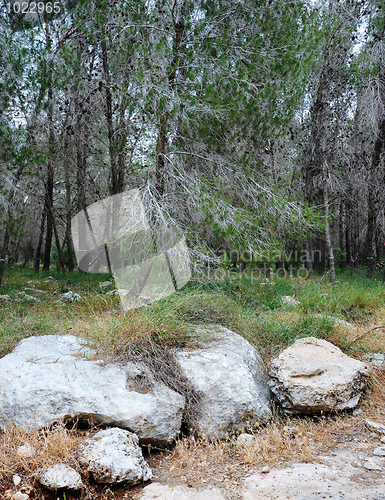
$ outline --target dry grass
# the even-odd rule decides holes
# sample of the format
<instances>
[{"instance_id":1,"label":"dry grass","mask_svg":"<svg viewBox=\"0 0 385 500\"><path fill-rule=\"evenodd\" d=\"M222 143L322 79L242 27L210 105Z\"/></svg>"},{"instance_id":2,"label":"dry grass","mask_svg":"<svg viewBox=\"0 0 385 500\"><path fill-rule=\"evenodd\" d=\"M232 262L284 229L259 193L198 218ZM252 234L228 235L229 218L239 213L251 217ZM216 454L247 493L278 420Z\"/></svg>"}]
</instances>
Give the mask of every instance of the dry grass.
<instances>
[{"instance_id":1,"label":"dry grass","mask_svg":"<svg viewBox=\"0 0 385 500\"><path fill-rule=\"evenodd\" d=\"M361 408L367 418L380 422L385 424L385 372L375 367L372 371L367 390L362 402Z\"/></svg>"},{"instance_id":2,"label":"dry grass","mask_svg":"<svg viewBox=\"0 0 385 500\"><path fill-rule=\"evenodd\" d=\"M295 462L303 462L322 461L322 455L332 452L336 447L370 438L370 431L365 427L364 420L368 418L385 424L385 373L375 368L371 374L367 390L360 407L362 414L354 416L350 413L343 412L315 417L283 417L276 414L268 424L257 427L250 432L254 437L254 441L248 444L238 445L235 435L224 441L211 441L190 437L179 440L168 459L167 472L163 471L169 481L185 479L191 482L201 483L203 478L209 478L212 483L223 481L224 477L235 477L237 472L239 478L258 467L277 465L288 465Z\"/></svg>"},{"instance_id":3,"label":"dry grass","mask_svg":"<svg viewBox=\"0 0 385 500\"><path fill-rule=\"evenodd\" d=\"M370 309L369 296L362 304L346 300L352 319L357 315L356 328L349 329L330 324L317 317L315 313L334 314L345 303L342 295L335 298L332 289L324 299L317 288L309 299L302 295L301 304L308 300L309 308L290 310L276 306L276 298L291 291L272 290L270 299L264 289L264 308L259 303L260 293L251 294L250 301L255 296L255 306L241 308L241 302L227 296L221 292L214 295L195 291L175 295L167 301L126 313L119 312L119 298L102 295L97 287L81 302L64 306L56 304L57 294L63 291L56 283L37 282L38 288L48 290L52 293L38 305L30 306L11 303L1 318L3 333L0 354L6 354L22 337L50 333L71 333L87 339L97 350L98 358L140 361L149 366L155 377L173 389L187 396L186 421L197 402L196 396L181 375L170 351L175 346L194 346L193 323L221 323L246 337L251 343L262 348L267 363L285 347L301 336L315 335L333 342L349 355L359 357L366 352L385 351L384 329L363 334L372 328L385 323L385 310L376 302ZM162 475L171 483L183 479L192 483L208 482L213 483L240 479L256 467L318 460L320 456L339 444L350 441L355 436L359 441L370 434L364 426L365 417L385 424L385 374L376 369L372 374L367 392L361 405L363 416L353 417L350 413L314 418L283 418L277 414L269 424L251 429L255 439L251 445L238 446L234 435L223 441L210 441L192 437L181 439L167 457L167 467L163 467ZM9 488L12 484L12 476L18 473L25 488L34 483L44 469L56 463L66 463L75 468L74 449L80 439L75 433L60 425L49 431L28 434L16 428L11 428L0 435L0 488ZM21 457L16 453L19 446L28 444L35 450L33 457ZM371 315L362 320L361 309ZM312 306L319 302L322 307L318 310ZM275 307L268 308L268 303Z\"/></svg>"},{"instance_id":4,"label":"dry grass","mask_svg":"<svg viewBox=\"0 0 385 500\"><path fill-rule=\"evenodd\" d=\"M32 485L45 469L55 464L60 463L67 464L75 468L77 467L74 455L74 449L79 442L74 433L70 431L62 424L59 424L48 431L36 431L28 433L17 427L11 427L3 432L0 437L0 480L1 484L6 484L7 480L11 480L13 475L19 475L22 479L22 486ZM30 456L23 456L18 453L20 446L25 446L31 450Z\"/></svg>"}]
</instances>

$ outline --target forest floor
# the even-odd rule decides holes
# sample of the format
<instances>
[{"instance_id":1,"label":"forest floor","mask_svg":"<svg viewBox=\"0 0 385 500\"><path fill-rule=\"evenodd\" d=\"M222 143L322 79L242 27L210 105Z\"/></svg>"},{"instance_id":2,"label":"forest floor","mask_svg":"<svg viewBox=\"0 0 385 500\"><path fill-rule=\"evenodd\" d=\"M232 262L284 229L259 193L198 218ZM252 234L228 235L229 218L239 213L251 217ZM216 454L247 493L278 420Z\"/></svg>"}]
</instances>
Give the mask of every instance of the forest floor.
<instances>
[{"instance_id":1,"label":"forest floor","mask_svg":"<svg viewBox=\"0 0 385 500\"><path fill-rule=\"evenodd\" d=\"M360 271L339 273L336 283L330 286L327 275L303 279L298 277L281 279L273 275L268 280L255 280L232 273L217 279L190 282L184 289L161 301L125 314L121 312L119 298L106 295L113 287L100 288L99 283L110 279L108 275L40 273L16 268L6 273L0 294L10 296L11 300L0 304L0 357L9 353L21 339L33 335L58 334L74 334L87 339L105 359L127 357L133 344L147 348L157 345L162 349L191 342L191 325L218 323L242 335L260 350L268 367L272 358L299 337L314 336L331 341L349 355L362 360L367 352L385 352L384 328L372 329L385 324L385 288L379 276L367 281ZM365 418L385 423L385 381L383 372L375 369L359 412L299 418L282 417L278 412L267 426L250 428L256 439L251 447L238 447L235 434L222 441L210 442L201 437L183 436L169 449L144 449L145 456L153 470L153 482L171 485L181 484L191 488L213 485L222 489L228 498L239 498L240 486L247 475L260 472L266 466L270 469L282 469L294 463L350 462L356 468L362 484L370 486L385 475L385 471L362 468L365 460L379 444L379 437L364 426ZM74 448L86 435L94 433L97 429L70 429L60 425L53 429L28 435L16 428L0 435L0 499L8 489L16 491L11 478L16 474L22 478L20 491L25 491L31 499L49 498L38 485L37 479L44 468L58 461L75 465ZM93 498L100 500L135 498L143 485L131 489L103 487L87 482ZM37 452L32 460L19 460L16 454L16 447L29 442ZM59 295L71 289L83 297L82 301L66 305L57 302ZM301 303L295 307L282 303L281 296L294 296ZM339 327L327 315L353 323L354 328ZM20 291L40 299L39 303L32 304L18 295Z\"/></svg>"}]
</instances>

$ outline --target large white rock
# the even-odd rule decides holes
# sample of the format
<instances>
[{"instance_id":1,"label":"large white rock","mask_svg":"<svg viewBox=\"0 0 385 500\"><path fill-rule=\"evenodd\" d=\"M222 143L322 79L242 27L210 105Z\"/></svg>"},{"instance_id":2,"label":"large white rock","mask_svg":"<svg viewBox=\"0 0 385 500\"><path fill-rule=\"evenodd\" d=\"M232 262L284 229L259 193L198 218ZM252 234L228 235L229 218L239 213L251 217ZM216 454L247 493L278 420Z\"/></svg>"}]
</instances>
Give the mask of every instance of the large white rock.
<instances>
[{"instance_id":1,"label":"large white rock","mask_svg":"<svg viewBox=\"0 0 385 500\"><path fill-rule=\"evenodd\" d=\"M212 438L245 426L246 422L257 419L266 420L271 417L271 411L269 403L269 391L264 373L264 367L262 359L257 350L243 337L223 327L216 327L209 329L197 329L197 333L209 339L199 341L200 348L193 350L177 350L175 356L184 376L188 379L193 387L201 396L198 412L193 418L192 423L196 430Z\"/></svg>"},{"instance_id":2,"label":"large white rock","mask_svg":"<svg viewBox=\"0 0 385 500\"><path fill-rule=\"evenodd\" d=\"M269 386L285 412L290 413L305 413L309 414L323 411L340 410L353 408L357 405L368 380L369 372L367 365L344 354L339 348L324 340L311 337L299 339L291 346L283 351L271 364L271 368Z\"/></svg>"},{"instance_id":3,"label":"large white rock","mask_svg":"<svg viewBox=\"0 0 385 500\"><path fill-rule=\"evenodd\" d=\"M6 427L13 422L24 429L41 428L68 417L82 421L118 426L135 432L144 443L164 444L174 439L179 431L184 407L184 398L160 383L156 382L145 369L131 363L119 365L85 358L95 353L84 346L84 341L72 335L48 335L39 337L31 337L20 342L13 352L0 360L0 427Z\"/></svg>"},{"instance_id":4,"label":"large white rock","mask_svg":"<svg viewBox=\"0 0 385 500\"><path fill-rule=\"evenodd\" d=\"M133 485L142 481L146 481L152 478L152 472L147 463L143 458L142 451L138 444L139 440L136 435L125 430L116 428L111 428L99 432L77 448L77 457L80 463L85 466L97 482L112 484L125 483Z\"/></svg>"}]
</instances>

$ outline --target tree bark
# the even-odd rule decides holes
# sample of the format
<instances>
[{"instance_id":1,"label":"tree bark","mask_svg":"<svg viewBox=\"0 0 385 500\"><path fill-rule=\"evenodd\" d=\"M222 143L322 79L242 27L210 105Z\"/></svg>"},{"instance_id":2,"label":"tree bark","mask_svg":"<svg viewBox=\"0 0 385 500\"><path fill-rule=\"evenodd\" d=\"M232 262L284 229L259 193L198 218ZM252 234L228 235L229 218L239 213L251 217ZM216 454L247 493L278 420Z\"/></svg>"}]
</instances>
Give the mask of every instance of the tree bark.
<instances>
[{"instance_id":1,"label":"tree bark","mask_svg":"<svg viewBox=\"0 0 385 500\"><path fill-rule=\"evenodd\" d=\"M37 246L34 261L34 269L35 271L39 271L40 267L41 255L41 251L43 243L44 233L45 229L46 213L45 208L44 206L42 214L40 230L38 243Z\"/></svg>"},{"instance_id":2,"label":"tree bark","mask_svg":"<svg viewBox=\"0 0 385 500\"><path fill-rule=\"evenodd\" d=\"M367 264L366 277L370 279L373 275L374 268L375 250L374 240L376 219L377 217L378 171L381 160L381 156L384 152L385 138L385 119L382 115L379 125L379 128L374 147L370 169L368 187L368 210L366 243L365 241L367 258L366 263ZM385 75L384 72L380 75L380 80L379 84L381 101L385 106Z\"/></svg>"}]
</instances>

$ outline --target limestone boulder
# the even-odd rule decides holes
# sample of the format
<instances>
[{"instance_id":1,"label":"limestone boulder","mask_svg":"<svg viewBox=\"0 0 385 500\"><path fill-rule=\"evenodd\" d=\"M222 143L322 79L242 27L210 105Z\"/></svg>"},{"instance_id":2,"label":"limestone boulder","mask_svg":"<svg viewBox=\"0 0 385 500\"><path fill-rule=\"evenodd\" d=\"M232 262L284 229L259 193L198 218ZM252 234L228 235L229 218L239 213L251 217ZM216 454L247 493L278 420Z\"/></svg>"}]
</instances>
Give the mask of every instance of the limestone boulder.
<instances>
[{"instance_id":1,"label":"limestone boulder","mask_svg":"<svg viewBox=\"0 0 385 500\"><path fill-rule=\"evenodd\" d=\"M223 327L212 327L214 328L197 329L199 348L192 350L182 349L175 351L175 356L183 374L200 396L200 400L196 415L192 417L192 424L195 429L209 438L213 438L234 430L244 428L247 421L259 420L266 421L271 417L269 394L263 361L258 351L243 337Z\"/></svg>"},{"instance_id":2,"label":"limestone boulder","mask_svg":"<svg viewBox=\"0 0 385 500\"><path fill-rule=\"evenodd\" d=\"M339 348L324 340L311 337L299 339L291 346L283 351L277 358L272 361L271 366L269 386L274 395L284 411L293 414L309 414L334 410L341 410L354 408L358 403L365 388L369 377L369 369L365 364L344 354Z\"/></svg>"},{"instance_id":3,"label":"limestone boulder","mask_svg":"<svg viewBox=\"0 0 385 500\"><path fill-rule=\"evenodd\" d=\"M173 440L179 431L185 402L183 397L165 386L156 382L145 368L131 363L122 364L106 363L95 358L95 352L84 345L84 340L71 335L48 335L39 337L31 337L20 342L14 351L0 360L0 427L4 428L13 423L25 429L42 428L58 421L71 419L99 424L117 426L135 432L143 443L165 444Z\"/></svg>"},{"instance_id":4,"label":"limestone boulder","mask_svg":"<svg viewBox=\"0 0 385 500\"><path fill-rule=\"evenodd\" d=\"M125 430L117 428L110 428L99 432L82 444L77 449L77 457L79 461L92 475L95 481L102 483L114 484L125 483L130 485L134 485L142 481L147 481L152 478L152 471L143 457L141 448L139 446L139 440L136 435Z\"/></svg>"}]
</instances>

